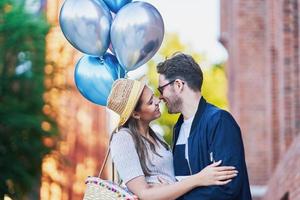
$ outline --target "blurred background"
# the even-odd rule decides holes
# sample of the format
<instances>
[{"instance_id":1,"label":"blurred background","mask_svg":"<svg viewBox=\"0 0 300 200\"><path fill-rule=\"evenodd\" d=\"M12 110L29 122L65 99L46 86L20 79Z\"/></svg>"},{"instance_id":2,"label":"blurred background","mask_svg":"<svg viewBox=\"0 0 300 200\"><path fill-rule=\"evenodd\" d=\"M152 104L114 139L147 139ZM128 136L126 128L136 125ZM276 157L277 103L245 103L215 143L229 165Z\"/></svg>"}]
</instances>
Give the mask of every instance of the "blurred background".
<instances>
[{"instance_id":1,"label":"blurred background","mask_svg":"<svg viewBox=\"0 0 300 200\"><path fill-rule=\"evenodd\" d=\"M129 77L138 78L146 74L149 84L156 94L158 82L155 65L178 50L192 55L200 65L204 72L203 96L210 102L230 111L238 122L242 130L252 195L254 200L300 200L300 169L300 99L299 0L237 0L233 1L219 0L184 0L162 1L146 0L159 10L164 20L165 32L163 43L156 55L146 64L136 70L129 73ZM85 99L78 91L74 83L74 66L82 54L71 46L63 35L58 22L58 17L63 1L57 0L0 0L0 199L10 199L73 200L82 199L85 188L85 180L88 175L97 175L104 157L109 135L108 127L109 121L105 107L94 104ZM162 117L151 125L154 129L164 135L167 141L171 142L171 129L178 116L168 114L162 104ZM105 176L109 177L112 170L108 166Z\"/></svg>"}]
</instances>

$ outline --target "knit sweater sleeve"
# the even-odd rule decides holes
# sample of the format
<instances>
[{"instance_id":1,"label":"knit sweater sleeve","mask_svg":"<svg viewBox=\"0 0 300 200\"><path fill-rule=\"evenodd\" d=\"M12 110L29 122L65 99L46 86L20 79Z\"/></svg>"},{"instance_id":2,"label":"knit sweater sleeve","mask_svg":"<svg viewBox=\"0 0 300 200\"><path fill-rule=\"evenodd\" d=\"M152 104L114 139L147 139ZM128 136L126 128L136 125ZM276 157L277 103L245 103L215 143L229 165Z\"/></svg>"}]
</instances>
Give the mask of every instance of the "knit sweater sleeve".
<instances>
[{"instance_id":1,"label":"knit sweater sleeve","mask_svg":"<svg viewBox=\"0 0 300 200\"><path fill-rule=\"evenodd\" d=\"M112 159L121 178L125 184L129 181L139 176L144 176L144 175L140 162L135 146L132 136L126 131L121 129L119 132L115 133L115 134L112 139L110 146Z\"/></svg>"}]
</instances>

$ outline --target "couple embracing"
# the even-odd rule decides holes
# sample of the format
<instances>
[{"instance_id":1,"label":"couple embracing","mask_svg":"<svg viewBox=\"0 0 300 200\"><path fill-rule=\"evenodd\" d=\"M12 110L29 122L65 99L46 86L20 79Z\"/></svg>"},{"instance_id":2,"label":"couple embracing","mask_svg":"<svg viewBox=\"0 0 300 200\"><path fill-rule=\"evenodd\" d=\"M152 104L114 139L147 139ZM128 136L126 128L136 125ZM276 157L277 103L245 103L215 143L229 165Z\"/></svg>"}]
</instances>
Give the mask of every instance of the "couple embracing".
<instances>
[{"instance_id":1,"label":"couple embracing","mask_svg":"<svg viewBox=\"0 0 300 200\"><path fill-rule=\"evenodd\" d=\"M159 84L158 89L160 93L160 97L155 97L151 89L140 81L125 79L119 79L114 84L108 99L107 107L119 114L120 118L118 131L113 134L110 146L112 159L120 176L127 188L141 199L158 200L169 199L192 200L247 200L251 199L249 184L245 160L244 150L240 128L231 114L207 102L201 94L201 88L203 80L203 74L199 66L191 56L182 53L178 53L157 65L157 71L159 75ZM153 131L149 124L160 116L159 104L163 100L170 113L182 113L173 129L173 144L171 149L161 136Z\"/></svg>"}]
</instances>

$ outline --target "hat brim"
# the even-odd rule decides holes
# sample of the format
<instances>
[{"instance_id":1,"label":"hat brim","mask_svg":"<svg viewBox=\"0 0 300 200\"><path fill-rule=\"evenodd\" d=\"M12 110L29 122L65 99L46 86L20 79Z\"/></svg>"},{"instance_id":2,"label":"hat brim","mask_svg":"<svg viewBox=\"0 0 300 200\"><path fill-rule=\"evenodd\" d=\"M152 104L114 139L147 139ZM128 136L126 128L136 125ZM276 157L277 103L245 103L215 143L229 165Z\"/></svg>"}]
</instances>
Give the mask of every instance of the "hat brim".
<instances>
[{"instance_id":1,"label":"hat brim","mask_svg":"<svg viewBox=\"0 0 300 200\"><path fill-rule=\"evenodd\" d=\"M125 108L123 112L120 116L120 118L119 127L124 125L128 120L132 114L139 100L144 89L146 85L144 82L139 81L135 81L133 87L132 92L131 92L127 103Z\"/></svg>"}]
</instances>

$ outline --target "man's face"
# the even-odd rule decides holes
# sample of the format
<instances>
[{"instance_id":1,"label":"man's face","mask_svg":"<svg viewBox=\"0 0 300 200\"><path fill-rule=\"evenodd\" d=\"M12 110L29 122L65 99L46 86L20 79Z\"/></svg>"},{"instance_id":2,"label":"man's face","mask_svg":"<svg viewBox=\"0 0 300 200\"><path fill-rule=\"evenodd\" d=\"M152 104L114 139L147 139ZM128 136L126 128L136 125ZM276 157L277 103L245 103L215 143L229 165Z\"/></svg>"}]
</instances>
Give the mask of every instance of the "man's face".
<instances>
[{"instance_id":1,"label":"man's face","mask_svg":"<svg viewBox=\"0 0 300 200\"><path fill-rule=\"evenodd\" d=\"M176 85L176 81L174 80L169 80L165 79L165 76L160 74L159 77L159 84L158 89L160 93L160 99L164 101L168 109L168 112L171 114L179 113L181 111L182 101L178 94L176 92L174 86L175 83Z\"/></svg>"}]
</instances>

